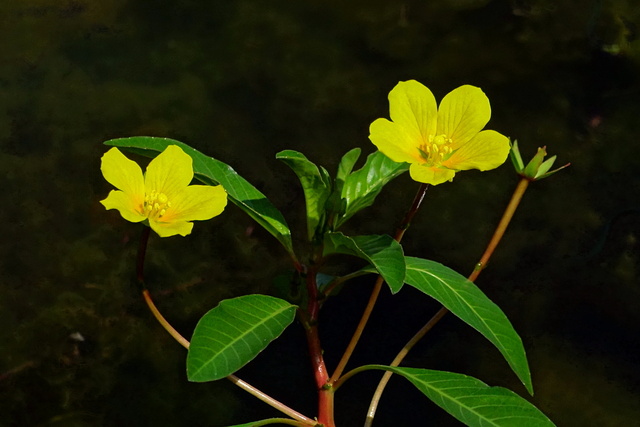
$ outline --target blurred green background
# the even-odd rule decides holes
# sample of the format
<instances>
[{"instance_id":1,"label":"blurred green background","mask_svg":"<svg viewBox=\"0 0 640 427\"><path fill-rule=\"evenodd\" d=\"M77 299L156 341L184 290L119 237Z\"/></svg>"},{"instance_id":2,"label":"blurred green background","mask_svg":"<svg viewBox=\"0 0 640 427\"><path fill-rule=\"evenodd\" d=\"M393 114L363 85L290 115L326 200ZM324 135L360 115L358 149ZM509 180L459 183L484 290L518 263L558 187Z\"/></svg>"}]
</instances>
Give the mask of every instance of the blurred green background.
<instances>
[{"instance_id":1,"label":"blurred green background","mask_svg":"<svg viewBox=\"0 0 640 427\"><path fill-rule=\"evenodd\" d=\"M416 79L430 87L438 99L462 83L480 86L491 100L493 115L488 127L518 140L526 159L543 145L571 168L531 186L504 240L478 284L508 315L527 347L536 393L531 400L559 426L632 426L640 420L640 284L638 280L640 225L640 11L632 0L580 0L302 1L26 0L0 3L0 169L2 180L0 283L0 426L224 426L278 415L226 381L193 385L185 380L185 351L162 330L148 312L134 284L133 271L140 228L99 205L110 189L98 170L106 139L137 135L165 136L177 139L227 163L265 193L287 216L300 248L305 229L303 195L292 172L273 157L282 148L302 151L313 161L334 171L341 155L355 146L371 153L367 127L377 117L388 117L387 94L399 80ZM187 238L151 239L147 262L147 280L161 310L187 338L200 316L222 299L251 292L271 293L272 278L290 267L277 242L232 205L219 218L198 224ZM518 179L507 163L496 171L459 173L454 182L432 188L403 243L407 254L433 259L467 274L480 256ZM460 372L526 394L497 351L476 332L449 315L409 356L405 365ZM301 327L296 324L238 375L308 415L315 414L315 398ZM401 345L438 309L438 305L408 288L395 297L384 294L352 363L388 363ZM376 426L454 426L459 424L400 379L393 379L383 398ZM324 307L321 329L328 364L333 368L356 323L372 285L370 278L352 284ZM418 187L405 175L385 188L380 203L358 215L342 230L347 233L392 233ZM339 426L361 426L378 373L354 376L336 396Z\"/></svg>"}]
</instances>

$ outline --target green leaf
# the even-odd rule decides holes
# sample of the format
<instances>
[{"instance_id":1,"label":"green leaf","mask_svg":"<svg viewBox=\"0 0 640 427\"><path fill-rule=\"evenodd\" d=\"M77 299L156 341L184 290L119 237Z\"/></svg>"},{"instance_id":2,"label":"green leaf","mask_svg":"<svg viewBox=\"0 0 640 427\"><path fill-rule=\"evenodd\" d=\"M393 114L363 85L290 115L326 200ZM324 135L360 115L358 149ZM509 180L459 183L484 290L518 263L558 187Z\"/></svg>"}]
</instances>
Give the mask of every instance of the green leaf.
<instances>
[{"instance_id":1,"label":"green leaf","mask_svg":"<svg viewBox=\"0 0 640 427\"><path fill-rule=\"evenodd\" d=\"M340 185L343 185L347 178L351 173L354 166L360 156L361 152L361 148L354 148L346 153L342 158L340 162L336 176L336 181L343 183ZM343 191L341 186L340 191Z\"/></svg>"},{"instance_id":2,"label":"green leaf","mask_svg":"<svg viewBox=\"0 0 640 427\"><path fill-rule=\"evenodd\" d=\"M353 255L364 259L373 265L373 266L385 280L393 293L397 293L401 288L404 283L405 275L405 263L402 246L390 236L384 235L379 235L348 237L339 232L327 233L324 240L324 256L334 253L339 253Z\"/></svg>"},{"instance_id":3,"label":"green leaf","mask_svg":"<svg viewBox=\"0 0 640 427\"><path fill-rule=\"evenodd\" d=\"M202 317L195 328L187 356L187 376L190 381L199 382L211 381L223 378L235 372L258 355L272 341L279 336L294 319L296 307L281 299L263 295L249 295L225 300Z\"/></svg>"},{"instance_id":4,"label":"green leaf","mask_svg":"<svg viewBox=\"0 0 640 427\"><path fill-rule=\"evenodd\" d=\"M519 149L517 140L514 140L509 153L512 163L517 173L522 173L525 166Z\"/></svg>"},{"instance_id":5,"label":"green leaf","mask_svg":"<svg viewBox=\"0 0 640 427\"><path fill-rule=\"evenodd\" d=\"M328 173L322 166L320 169L313 163L306 158L303 154L293 150L284 150L276 155L277 159L281 160L291 168L298 177L302 185L306 202L308 236L310 240L314 237L316 229L321 222L325 211L325 203L331 192L331 181Z\"/></svg>"},{"instance_id":6,"label":"green leaf","mask_svg":"<svg viewBox=\"0 0 640 427\"><path fill-rule=\"evenodd\" d=\"M462 374L424 369L391 367L375 365L371 365L366 368L387 370L403 376L431 400L461 422L471 427L554 427L554 423L536 407L512 391L501 387L491 387L479 380Z\"/></svg>"},{"instance_id":7,"label":"green leaf","mask_svg":"<svg viewBox=\"0 0 640 427\"><path fill-rule=\"evenodd\" d=\"M529 393L533 394L531 376L523 344L519 336L502 310L494 303L474 284L458 273L436 262L418 258L406 257L406 283L414 287L437 300L451 312L483 335L497 347L515 373L525 386Z\"/></svg>"},{"instance_id":8,"label":"green leaf","mask_svg":"<svg viewBox=\"0 0 640 427\"><path fill-rule=\"evenodd\" d=\"M236 172L231 166L205 155L200 152L181 142L167 138L149 137L140 136L127 138L113 139L105 142L106 145L125 148L130 151L150 157L154 157L169 145L178 145L193 158L193 165L195 178L208 185L214 185L221 184L227 192L230 200L278 239L288 252L294 256L290 229L280 211L258 190Z\"/></svg>"},{"instance_id":9,"label":"green leaf","mask_svg":"<svg viewBox=\"0 0 640 427\"><path fill-rule=\"evenodd\" d=\"M368 156L366 163L362 168L352 173L346 178L342 192L342 197L346 202L346 208L344 213L336 224L336 229L343 224L356 213L362 209L371 205L384 186L390 181L409 169L409 165L405 163L398 163L394 162L379 151L376 151Z\"/></svg>"}]
</instances>

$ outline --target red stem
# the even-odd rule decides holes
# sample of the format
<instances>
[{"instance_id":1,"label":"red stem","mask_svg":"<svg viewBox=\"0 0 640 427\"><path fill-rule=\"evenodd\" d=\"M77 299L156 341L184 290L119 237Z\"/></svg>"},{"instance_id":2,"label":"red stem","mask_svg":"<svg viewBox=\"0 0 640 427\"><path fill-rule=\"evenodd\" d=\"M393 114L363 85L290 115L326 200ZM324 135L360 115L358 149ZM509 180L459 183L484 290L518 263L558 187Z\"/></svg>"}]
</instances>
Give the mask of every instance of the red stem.
<instances>
[{"instance_id":1,"label":"red stem","mask_svg":"<svg viewBox=\"0 0 640 427\"><path fill-rule=\"evenodd\" d=\"M317 326L319 307L318 292L316 280L316 272L313 267L307 271L306 281L308 297L307 309L307 313L300 313L305 330L307 339L309 353L316 385L318 392L318 422L325 427L335 427L333 410L334 406L334 394L332 389L328 384L329 377L324 360Z\"/></svg>"}]
</instances>

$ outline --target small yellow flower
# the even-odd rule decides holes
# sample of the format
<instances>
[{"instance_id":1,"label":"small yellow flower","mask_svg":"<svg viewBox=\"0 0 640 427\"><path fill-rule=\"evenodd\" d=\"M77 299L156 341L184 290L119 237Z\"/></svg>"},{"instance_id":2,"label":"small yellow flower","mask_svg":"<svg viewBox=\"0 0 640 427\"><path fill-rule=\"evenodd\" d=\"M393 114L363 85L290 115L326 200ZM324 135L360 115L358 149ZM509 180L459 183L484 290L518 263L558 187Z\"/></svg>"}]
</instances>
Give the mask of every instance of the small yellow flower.
<instances>
[{"instance_id":1,"label":"small yellow flower","mask_svg":"<svg viewBox=\"0 0 640 427\"><path fill-rule=\"evenodd\" d=\"M489 170L500 166L507 158L510 148L508 138L493 130L482 130L490 119L491 111L489 101L481 89L468 85L461 86L445 96L438 107L431 91L419 82L411 80L398 83L389 95L391 121L383 118L377 119L371 124L369 138L380 151L394 161L410 163L410 175L415 181L435 185L452 180L456 172L470 169Z\"/></svg>"},{"instance_id":2,"label":"small yellow flower","mask_svg":"<svg viewBox=\"0 0 640 427\"><path fill-rule=\"evenodd\" d=\"M110 192L107 198L101 201L107 210L116 208L123 218L132 222L141 222L147 220L151 228L161 237L167 237L179 234L183 236L189 235L193 227L192 220L206 220L221 214L227 203L227 195L222 186L189 185L193 178L192 158L176 145L171 145L150 162L144 176L139 165L125 157L116 147L112 148L102 156L101 170L106 180L118 189Z\"/></svg>"}]
</instances>

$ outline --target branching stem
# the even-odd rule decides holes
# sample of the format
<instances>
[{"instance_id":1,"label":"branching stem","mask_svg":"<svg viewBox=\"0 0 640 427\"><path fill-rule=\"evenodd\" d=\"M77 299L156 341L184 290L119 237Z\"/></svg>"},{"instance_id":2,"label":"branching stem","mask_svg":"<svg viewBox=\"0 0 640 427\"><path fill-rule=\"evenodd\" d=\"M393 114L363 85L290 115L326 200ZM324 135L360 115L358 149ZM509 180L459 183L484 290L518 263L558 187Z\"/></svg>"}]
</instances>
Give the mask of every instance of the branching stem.
<instances>
[{"instance_id":1,"label":"branching stem","mask_svg":"<svg viewBox=\"0 0 640 427\"><path fill-rule=\"evenodd\" d=\"M360 321L342 357L329 381L331 385L338 380L342 374L360 338L369 319L381 290L384 279L379 275L373 288L368 302L361 317ZM424 198L426 192L428 188L428 184L421 184L418 190L410 208L405 215L396 232L394 238L396 241L400 242L404 234L409 227L412 220L419 208Z\"/></svg>"},{"instance_id":2,"label":"branching stem","mask_svg":"<svg viewBox=\"0 0 640 427\"><path fill-rule=\"evenodd\" d=\"M468 278L469 281L474 282L485 267L503 236L527 188L530 181L523 177L519 182L488 245L479 261ZM449 312L446 308L442 307L411 339L399 352L390 365L394 367L399 365L407 354L419 340ZM392 374L388 370L383 376L377 387L372 399L367 415L365 427L371 427L381 396Z\"/></svg>"}]
</instances>

